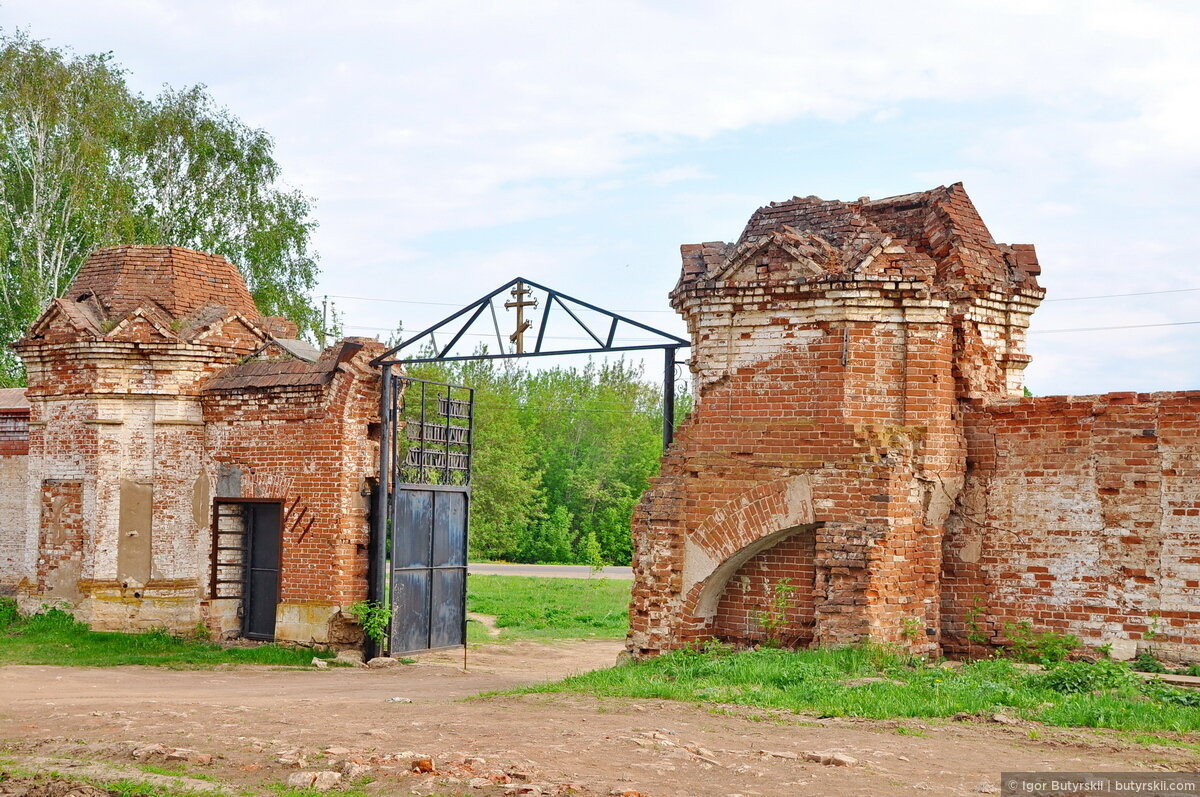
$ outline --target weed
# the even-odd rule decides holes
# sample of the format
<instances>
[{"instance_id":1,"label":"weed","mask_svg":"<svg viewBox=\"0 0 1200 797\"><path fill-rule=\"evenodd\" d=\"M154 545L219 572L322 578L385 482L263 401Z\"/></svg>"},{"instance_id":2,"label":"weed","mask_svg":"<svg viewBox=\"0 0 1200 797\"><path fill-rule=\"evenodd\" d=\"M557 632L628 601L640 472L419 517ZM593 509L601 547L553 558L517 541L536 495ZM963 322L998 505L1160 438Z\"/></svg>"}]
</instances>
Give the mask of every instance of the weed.
<instances>
[{"instance_id":1,"label":"weed","mask_svg":"<svg viewBox=\"0 0 1200 797\"><path fill-rule=\"evenodd\" d=\"M986 614L986 609L983 603L982 597L977 595L974 599L973 604L965 613L965 625L967 630L966 639L973 644L982 645L988 641L988 635L984 632L981 621Z\"/></svg>"},{"instance_id":2,"label":"weed","mask_svg":"<svg viewBox=\"0 0 1200 797\"><path fill-rule=\"evenodd\" d=\"M363 600L357 602L350 606L349 611L358 621L365 634L378 645L382 646L386 640L391 617L391 606L380 602Z\"/></svg>"},{"instance_id":3,"label":"weed","mask_svg":"<svg viewBox=\"0 0 1200 797\"><path fill-rule=\"evenodd\" d=\"M782 643L780 632L786 624L788 610L792 608L794 603L793 597L797 589L790 578L785 577L777 580L771 589L771 599L766 611L755 612L755 618L766 635L765 645L772 647L779 647Z\"/></svg>"},{"instance_id":4,"label":"weed","mask_svg":"<svg viewBox=\"0 0 1200 797\"><path fill-rule=\"evenodd\" d=\"M897 726L895 730L897 734L906 736L919 737L924 737L927 735L924 730L910 728L903 726Z\"/></svg>"},{"instance_id":5,"label":"weed","mask_svg":"<svg viewBox=\"0 0 1200 797\"><path fill-rule=\"evenodd\" d=\"M1102 660L1094 664L1083 662L1061 662L1048 671L1034 677L1039 686L1064 694L1079 694L1111 689L1118 689L1139 684L1140 680L1128 667L1109 660Z\"/></svg>"},{"instance_id":6,"label":"weed","mask_svg":"<svg viewBox=\"0 0 1200 797\"><path fill-rule=\"evenodd\" d=\"M1164 637L1161 621L1161 616L1157 613L1150 614L1150 625L1144 636L1147 641L1154 641Z\"/></svg>"},{"instance_id":7,"label":"weed","mask_svg":"<svg viewBox=\"0 0 1200 797\"><path fill-rule=\"evenodd\" d=\"M923 634L923 624L918 618L910 617L902 620L902 633L905 638L911 642L916 642Z\"/></svg>"},{"instance_id":8,"label":"weed","mask_svg":"<svg viewBox=\"0 0 1200 797\"><path fill-rule=\"evenodd\" d=\"M20 617L16 601L12 598L8 597L0 597L0 631L3 631L18 621Z\"/></svg>"},{"instance_id":9,"label":"weed","mask_svg":"<svg viewBox=\"0 0 1200 797\"><path fill-rule=\"evenodd\" d=\"M1150 673L1167 673L1167 668L1157 660L1151 651L1144 649L1138 653L1133 663L1133 668L1138 671Z\"/></svg>"},{"instance_id":10,"label":"weed","mask_svg":"<svg viewBox=\"0 0 1200 797\"><path fill-rule=\"evenodd\" d=\"M189 634L188 638L194 641L212 641L212 633L208 626L202 621L198 621Z\"/></svg>"},{"instance_id":11,"label":"weed","mask_svg":"<svg viewBox=\"0 0 1200 797\"><path fill-rule=\"evenodd\" d=\"M1035 729L1029 729L1027 732L1027 736L1029 740L1035 741L1040 738L1040 733Z\"/></svg>"},{"instance_id":12,"label":"weed","mask_svg":"<svg viewBox=\"0 0 1200 797\"><path fill-rule=\"evenodd\" d=\"M1077 636L1051 631L1035 631L1030 621L1024 620L1017 623L1005 622L1003 631L1009 640L1009 644L1003 648L1004 655L1026 663L1050 664L1064 661L1070 653L1079 648L1082 643Z\"/></svg>"},{"instance_id":13,"label":"weed","mask_svg":"<svg viewBox=\"0 0 1200 797\"><path fill-rule=\"evenodd\" d=\"M1146 684L1143 690L1145 694L1158 702L1167 704L1192 708L1200 708L1200 692L1193 690L1173 688L1154 681Z\"/></svg>"}]
</instances>

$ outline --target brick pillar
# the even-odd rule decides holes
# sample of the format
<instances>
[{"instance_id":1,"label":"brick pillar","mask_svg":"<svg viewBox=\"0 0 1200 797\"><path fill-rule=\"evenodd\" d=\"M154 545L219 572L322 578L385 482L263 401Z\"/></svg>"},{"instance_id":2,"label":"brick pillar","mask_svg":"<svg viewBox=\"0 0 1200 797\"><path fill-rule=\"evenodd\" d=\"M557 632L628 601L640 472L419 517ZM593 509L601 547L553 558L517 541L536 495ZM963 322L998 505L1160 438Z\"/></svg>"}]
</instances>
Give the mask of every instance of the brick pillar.
<instances>
[{"instance_id":1,"label":"brick pillar","mask_svg":"<svg viewBox=\"0 0 1200 797\"><path fill-rule=\"evenodd\" d=\"M634 517L635 581L629 648L637 656L708 638L747 642L842 644L871 639L930 654L938 649L941 543L945 522L963 482L965 454L958 401L1020 389L1024 322L1041 294L1021 296L1033 278L994 244L958 186L890 200L843 203L801 198L758 210L738 243L684 246L683 276L670 298L689 326L698 401Z\"/></svg>"}]
</instances>

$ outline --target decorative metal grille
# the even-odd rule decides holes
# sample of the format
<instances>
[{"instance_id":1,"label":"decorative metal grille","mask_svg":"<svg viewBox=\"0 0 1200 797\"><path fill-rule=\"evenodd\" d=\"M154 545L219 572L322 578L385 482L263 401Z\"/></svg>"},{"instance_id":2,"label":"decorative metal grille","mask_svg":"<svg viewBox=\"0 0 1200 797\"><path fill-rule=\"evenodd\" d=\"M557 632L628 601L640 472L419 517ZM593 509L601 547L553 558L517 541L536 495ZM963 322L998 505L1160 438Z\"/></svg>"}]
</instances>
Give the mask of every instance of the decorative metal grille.
<instances>
[{"instance_id":1,"label":"decorative metal grille","mask_svg":"<svg viewBox=\"0 0 1200 797\"><path fill-rule=\"evenodd\" d=\"M470 483L474 390L467 387L437 383L399 375L393 383L390 428L396 430L393 449L393 470L398 484L465 486Z\"/></svg>"}]
</instances>

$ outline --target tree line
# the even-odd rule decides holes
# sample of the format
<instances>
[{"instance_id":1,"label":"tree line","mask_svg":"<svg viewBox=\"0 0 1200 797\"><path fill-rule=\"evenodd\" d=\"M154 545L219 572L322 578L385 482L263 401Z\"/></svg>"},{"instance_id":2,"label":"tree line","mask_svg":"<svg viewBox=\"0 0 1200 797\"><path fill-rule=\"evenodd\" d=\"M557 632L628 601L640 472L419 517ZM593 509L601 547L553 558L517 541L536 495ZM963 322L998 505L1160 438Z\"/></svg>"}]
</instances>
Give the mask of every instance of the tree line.
<instances>
[{"instance_id":1,"label":"tree line","mask_svg":"<svg viewBox=\"0 0 1200 797\"><path fill-rule=\"evenodd\" d=\"M644 381L641 367L622 359L603 363L589 361L585 366L532 371L510 361L487 360L412 365L408 373L418 378L466 385L476 389L473 457L470 551L473 558L519 562L603 565L628 565L632 554L630 528L633 509L659 467L662 444L662 389ZM685 393L676 398L676 418L682 418L690 407L690 396Z\"/></svg>"},{"instance_id":2,"label":"tree line","mask_svg":"<svg viewBox=\"0 0 1200 797\"><path fill-rule=\"evenodd\" d=\"M315 255L310 251L311 201L302 192L281 185L281 168L273 157L274 141L265 131L249 127L213 100L202 85L179 89L167 87L150 99L133 92L110 54L79 55L48 46L23 32L0 32L0 386L21 384L23 370L7 345L21 337L46 304L66 291L88 254L101 247L124 244L172 244L224 255L240 267L261 313L286 316L310 332L320 324L320 313L309 299L318 273Z\"/></svg>"}]
</instances>

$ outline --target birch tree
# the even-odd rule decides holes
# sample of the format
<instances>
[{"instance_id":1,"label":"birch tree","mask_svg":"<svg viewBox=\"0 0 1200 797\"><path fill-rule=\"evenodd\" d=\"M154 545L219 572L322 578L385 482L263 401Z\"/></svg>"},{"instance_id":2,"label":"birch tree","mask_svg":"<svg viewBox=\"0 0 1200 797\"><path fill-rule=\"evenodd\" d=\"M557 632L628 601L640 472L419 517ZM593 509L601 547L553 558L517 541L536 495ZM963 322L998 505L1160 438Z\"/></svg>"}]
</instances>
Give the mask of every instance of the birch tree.
<instances>
[{"instance_id":1,"label":"birch tree","mask_svg":"<svg viewBox=\"0 0 1200 797\"><path fill-rule=\"evenodd\" d=\"M118 229L125 188L112 168L122 135L136 114L121 74L104 55L69 59L20 33L0 41L0 335L5 345L19 337L49 300L63 293L90 249L121 237ZM15 359L5 346L3 369L10 377L15 371Z\"/></svg>"},{"instance_id":2,"label":"birch tree","mask_svg":"<svg viewBox=\"0 0 1200 797\"><path fill-rule=\"evenodd\" d=\"M312 202L301 192L283 187L270 135L250 127L214 102L202 86L165 90L151 100L132 93L110 55L76 55L51 48L23 33L0 34L0 347L0 385L20 382L20 366L7 345L22 335L48 301L66 291L86 256L97 247L130 243L179 245L224 255L240 267L262 313L287 316L307 332L316 332L321 318L310 297L318 267L310 248Z\"/></svg>"}]
</instances>

